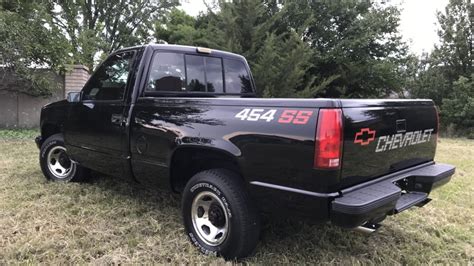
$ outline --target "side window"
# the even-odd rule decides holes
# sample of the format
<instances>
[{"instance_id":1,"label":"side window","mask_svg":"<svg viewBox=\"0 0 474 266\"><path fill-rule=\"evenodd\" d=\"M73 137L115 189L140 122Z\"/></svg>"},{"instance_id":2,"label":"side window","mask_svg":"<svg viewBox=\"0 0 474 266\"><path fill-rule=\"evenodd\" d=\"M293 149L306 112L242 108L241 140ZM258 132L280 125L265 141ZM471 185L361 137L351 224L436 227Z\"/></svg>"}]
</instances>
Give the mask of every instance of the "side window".
<instances>
[{"instance_id":1,"label":"side window","mask_svg":"<svg viewBox=\"0 0 474 266\"><path fill-rule=\"evenodd\" d=\"M205 71L204 58L200 56L186 55L186 64L187 84L186 88L188 92L189 91L206 92Z\"/></svg>"},{"instance_id":2,"label":"side window","mask_svg":"<svg viewBox=\"0 0 474 266\"><path fill-rule=\"evenodd\" d=\"M252 88L250 76L245 65L242 61L229 59L224 59L225 81L226 89L226 93L250 93L253 91Z\"/></svg>"},{"instance_id":3,"label":"side window","mask_svg":"<svg viewBox=\"0 0 474 266\"><path fill-rule=\"evenodd\" d=\"M224 89L222 58L193 55L187 55L179 53L163 52L159 52L154 55L146 88L146 91L176 91L203 92L210 92L223 93Z\"/></svg>"},{"instance_id":4,"label":"side window","mask_svg":"<svg viewBox=\"0 0 474 266\"><path fill-rule=\"evenodd\" d=\"M87 86L83 90L83 100L120 100L124 99L124 95L126 90L128 78L131 66L133 62L134 52L130 50L129 52L119 53L108 58L98 69L91 78Z\"/></svg>"},{"instance_id":5,"label":"side window","mask_svg":"<svg viewBox=\"0 0 474 266\"><path fill-rule=\"evenodd\" d=\"M187 90L189 91L212 92L223 93L223 84L222 67L222 63L221 58L199 56L193 55L186 55Z\"/></svg>"},{"instance_id":6,"label":"side window","mask_svg":"<svg viewBox=\"0 0 474 266\"><path fill-rule=\"evenodd\" d=\"M152 63L146 89L148 91L182 91L186 90L185 81L184 56L183 54L175 53L167 53L161 52L155 54Z\"/></svg>"},{"instance_id":7,"label":"side window","mask_svg":"<svg viewBox=\"0 0 474 266\"><path fill-rule=\"evenodd\" d=\"M222 61L220 58L206 57L206 69L207 87L207 91L210 92L214 92L223 93L223 86L224 88L223 81Z\"/></svg>"}]
</instances>

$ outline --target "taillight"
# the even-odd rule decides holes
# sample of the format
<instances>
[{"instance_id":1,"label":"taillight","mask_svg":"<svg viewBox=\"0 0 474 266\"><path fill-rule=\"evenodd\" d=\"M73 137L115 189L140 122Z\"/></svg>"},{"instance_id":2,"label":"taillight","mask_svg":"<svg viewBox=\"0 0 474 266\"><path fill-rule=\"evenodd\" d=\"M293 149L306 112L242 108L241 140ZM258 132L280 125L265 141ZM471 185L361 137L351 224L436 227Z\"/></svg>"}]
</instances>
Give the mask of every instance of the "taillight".
<instances>
[{"instance_id":1,"label":"taillight","mask_svg":"<svg viewBox=\"0 0 474 266\"><path fill-rule=\"evenodd\" d=\"M341 163L343 133L342 132L342 113L341 109L320 109L318 122L316 132L315 141L314 168L335 169L340 167Z\"/></svg>"}]
</instances>

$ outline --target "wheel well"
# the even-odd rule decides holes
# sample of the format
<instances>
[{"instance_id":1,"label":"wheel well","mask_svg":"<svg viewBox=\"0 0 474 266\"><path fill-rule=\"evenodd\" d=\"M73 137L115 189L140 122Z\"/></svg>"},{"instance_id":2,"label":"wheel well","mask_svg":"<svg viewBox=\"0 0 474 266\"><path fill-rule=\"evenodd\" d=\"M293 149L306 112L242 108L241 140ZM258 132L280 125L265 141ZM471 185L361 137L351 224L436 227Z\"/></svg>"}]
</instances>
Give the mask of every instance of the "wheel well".
<instances>
[{"instance_id":1,"label":"wheel well","mask_svg":"<svg viewBox=\"0 0 474 266\"><path fill-rule=\"evenodd\" d=\"M45 124L41 129L41 135L43 139L44 140L53 135L59 133L61 133L60 127L58 125L50 124Z\"/></svg>"},{"instance_id":2,"label":"wheel well","mask_svg":"<svg viewBox=\"0 0 474 266\"><path fill-rule=\"evenodd\" d=\"M170 166L170 180L172 189L177 192L181 192L184 188L187 182L197 173L205 170L217 168L222 168L230 170L236 173L240 176L242 176L239 166L235 158L227 153L226 152L203 148L181 148L174 153Z\"/></svg>"}]
</instances>

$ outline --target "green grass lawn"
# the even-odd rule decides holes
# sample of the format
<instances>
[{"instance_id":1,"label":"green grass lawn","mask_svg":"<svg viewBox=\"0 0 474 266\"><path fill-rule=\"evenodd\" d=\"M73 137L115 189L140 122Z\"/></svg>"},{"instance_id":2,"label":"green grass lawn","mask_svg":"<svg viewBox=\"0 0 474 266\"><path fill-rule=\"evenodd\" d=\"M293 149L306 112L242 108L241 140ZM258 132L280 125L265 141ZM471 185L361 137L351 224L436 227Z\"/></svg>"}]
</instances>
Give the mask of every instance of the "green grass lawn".
<instances>
[{"instance_id":1,"label":"green grass lawn","mask_svg":"<svg viewBox=\"0 0 474 266\"><path fill-rule=\"evenodd\" d=\"M38 164L38 151L31 137L35 136L35 131L0 131L0 264L14 264L21 262L54 264L69 263L224 263L221 258L203 256L188 242L181 222L179 196L166 191L152 191L109 177L98 177L85 184L61 184L49 182L43 177ZM451 182L431 194L432 202L422 208L414 208L384 221L381 229L376 234L366 235L328 225L312 225L296 221L271 222L264 227L261 241L255 256L245 261L252 263L336 263L345 264L364 263L389 264L450 263L459 262L463 264L474 263L474 141L462 139L440 139L436 161L457 165L457 171Z\"/></svg>"}]
</instances>

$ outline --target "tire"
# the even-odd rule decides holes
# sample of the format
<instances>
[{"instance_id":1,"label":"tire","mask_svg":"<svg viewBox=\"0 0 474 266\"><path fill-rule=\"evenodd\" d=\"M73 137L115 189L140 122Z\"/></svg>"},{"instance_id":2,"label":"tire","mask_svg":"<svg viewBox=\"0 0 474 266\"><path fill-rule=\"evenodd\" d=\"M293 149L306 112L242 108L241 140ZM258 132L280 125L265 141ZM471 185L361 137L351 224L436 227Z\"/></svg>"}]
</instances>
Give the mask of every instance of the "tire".
<instances>
[{"instance_id":1,"label":"tire","mask_svg":"<svg viewBox=\"0 0 474 266\"><path fill-rule=\"evenodd\" d=\"M45 140L40 149L40 163L41 169L45 177L50 180L60 182L79 182L84 181L89 174L89 170L72 161L67 154L62 134L55 134Z\"/></svg>"},{"instance_id":2,"label":"tire","mask_svg":"<svg viewBox=\"0 0 474 266\"><path fill-rule=\"evenodd\" d=\"M192 243L204 254L221 256L227 259L240 259L252 255L258 242L260 231L260 219L256 208L252 203L248 193L242 180L238 175L231 171L223 169L213 169L200 172L193 176L187 184L183 193L182 200L182 212L185 229Z\"/></svg>"}]
</instances>

